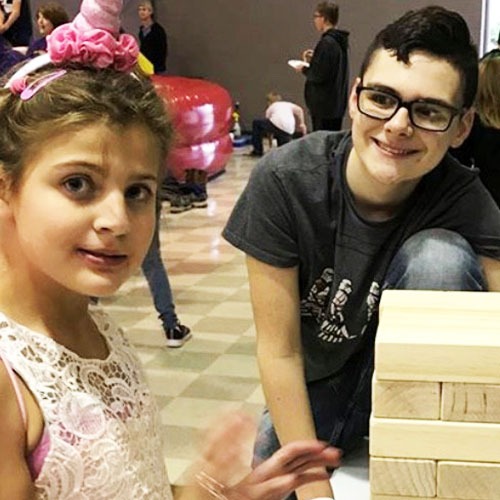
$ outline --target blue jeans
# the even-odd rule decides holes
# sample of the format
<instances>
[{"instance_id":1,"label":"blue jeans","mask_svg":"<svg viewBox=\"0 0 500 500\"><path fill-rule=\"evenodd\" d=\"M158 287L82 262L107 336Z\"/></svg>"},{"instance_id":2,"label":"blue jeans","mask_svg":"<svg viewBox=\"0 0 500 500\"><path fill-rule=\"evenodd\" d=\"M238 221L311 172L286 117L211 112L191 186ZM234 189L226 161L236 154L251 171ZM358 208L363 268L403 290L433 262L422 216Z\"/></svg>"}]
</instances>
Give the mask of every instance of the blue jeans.
<instances>
[{"instance_id":1,"label":"blue jeans","mask_svg":"<svg viewBox=\"0 0 500 500\"><path fill-rule=\"evenodd\" d=\"M174 306L172 293L166 269L162 260L160 249L159 230L159 220L157 220L154 235L149 249L142 264L142 270L148 282L155 308L158 313L163 325L164 329L169 329L174 328L178 321Z\"/></svg>"},{"instance_id":2,"label":"blue jeans","mask_svg":"<svg viewBox=\"0 0 500 500\"><path fill-rule=\"evenodd\" d=\"M441 229L430 229L419 232L408 239L397 252L391 262L385 276L383 289L404 289L482 291L486 290L486 284L478 258L467 241L456 233ZM318 438L341 448L346 452L355 447L361 438L368 434L371 405L371 380L373 372L374 334L361 351L352 356L340 373L321 380L309 383L307 387ZM254 465L258 464L273 454L280 446L269 413L266 409L261 420L254 449ZM378 325L374 324L373 333Z\"/></svg>"},{"instance_id":3,"label":"blue jeans","mask_svg":"<svg viewBox=\"0 0 500 500\"><path fill-rule=\"evenodd\" d=\"M277 145L280 146L291 141L292 135L278 128L268 119L254 119L252 123L252 145L255 152L259 154L263 154L263 138L266 133L272 133L277 141Z\"/></svg>"}]
</instances>

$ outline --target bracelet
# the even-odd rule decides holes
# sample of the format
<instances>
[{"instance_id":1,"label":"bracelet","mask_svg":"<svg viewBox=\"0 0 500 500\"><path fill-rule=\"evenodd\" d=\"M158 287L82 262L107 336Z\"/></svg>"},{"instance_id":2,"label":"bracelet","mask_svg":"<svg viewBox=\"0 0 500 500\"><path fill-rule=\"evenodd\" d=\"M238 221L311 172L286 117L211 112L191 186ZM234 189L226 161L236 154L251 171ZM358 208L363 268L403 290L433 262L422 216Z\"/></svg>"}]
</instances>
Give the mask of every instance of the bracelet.
<instances>
[{"instance_id":1,"label":"bracelet","mask_svg":"<svg viewBox=\"0 0 500 500\"><path fill-rule=\"evenodd\" d=\"M201 471L194 476L199 486L210 494L214 498L221 500L228 500L224 493L226 489L225 485L219 482L209 475L203 471Z\"/></svg>"}]
</instances>

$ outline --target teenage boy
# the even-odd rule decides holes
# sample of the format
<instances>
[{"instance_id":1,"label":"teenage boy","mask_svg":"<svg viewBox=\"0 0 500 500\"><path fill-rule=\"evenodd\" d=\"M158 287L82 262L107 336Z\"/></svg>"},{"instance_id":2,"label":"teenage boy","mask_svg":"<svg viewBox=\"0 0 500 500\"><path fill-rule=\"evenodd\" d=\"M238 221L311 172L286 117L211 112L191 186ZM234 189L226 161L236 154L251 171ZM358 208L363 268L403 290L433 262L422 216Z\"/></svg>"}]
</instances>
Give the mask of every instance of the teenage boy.
<instances>
[{"instance_id":1,"label":"teenage boy","mask_svg":"<svg viewBox=\"0 0 500 500\"><path fill-rule=\"evenodd\" d=\"M268 153L257 165L224 230L224 237L247 254L248 273L257 334L257 356L268 410L263 414L255 449L255 462L265 459L281 443L318 436L348 451L368 430L374 340L380 296L383 289L500 290L500 211L477 177L477 172L467 169L446 154L449 147L460 145L470 131L473 118L472 105L477 85L477 55L466 24L461 15L437 6L409 12L382 30L370 46L348 100L353 131L338 133L317 132ZM326 481L305 486L296 492L299 499L334 498L330 484Z\"/></svg>"}]
</instances>

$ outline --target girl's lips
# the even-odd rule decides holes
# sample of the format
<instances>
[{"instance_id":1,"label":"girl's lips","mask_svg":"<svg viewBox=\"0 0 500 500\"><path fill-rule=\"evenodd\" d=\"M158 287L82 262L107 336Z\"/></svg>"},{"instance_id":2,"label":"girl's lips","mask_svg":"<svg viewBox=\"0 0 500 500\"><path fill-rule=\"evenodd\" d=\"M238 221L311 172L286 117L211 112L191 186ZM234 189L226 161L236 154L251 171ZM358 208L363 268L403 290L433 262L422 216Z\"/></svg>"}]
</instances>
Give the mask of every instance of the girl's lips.
<instances>
[{"instance_id":1,"label":"girl's lips","mask_svg":"<svg viewBox=\"0 0 500 500\"><path fill-rule=\"evenodd\" d=\"M122 254L105 252L93 251L80 248L78 252L87 262L94 265L110 267L119 266L126 262L128 258L127 255Z\"/></svg>"},{"instance_id":2,"label":"girl's lips","mask_svg":"<svg viewBox=\"0 0 500 500\"><path fill-rule=\"evenodd\" d=\"M374 141L378 148L384 152L394 156L398 156L405 157L418 152L418 150L414 149L397 148L389 145L378 140L374 138Z\"/></svg>"}]
</instances>

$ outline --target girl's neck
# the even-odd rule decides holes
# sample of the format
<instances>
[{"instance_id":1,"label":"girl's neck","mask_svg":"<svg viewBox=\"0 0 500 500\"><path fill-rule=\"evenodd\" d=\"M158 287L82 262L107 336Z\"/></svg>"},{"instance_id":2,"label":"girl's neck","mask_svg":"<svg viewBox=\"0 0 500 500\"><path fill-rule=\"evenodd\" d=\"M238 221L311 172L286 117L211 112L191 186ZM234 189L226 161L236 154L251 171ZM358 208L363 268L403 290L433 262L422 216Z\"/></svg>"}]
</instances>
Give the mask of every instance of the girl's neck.
<instances>
[{"instance_id":1,"label":"girl's neck","mask_svg":"<svg viewBox=\"0 0 500 500\"><path fill-rule=\"evenodd\" d=\"M107 347L96 327L88 311L89 298L52 286L44 286L43 279L36 284L29 280L24 279L23 273L10 273L5 267L0 258L0 311L14 321L30 329L53 339L82 357L104 359L107 355Z\"/></svg>"}]
</instances>

